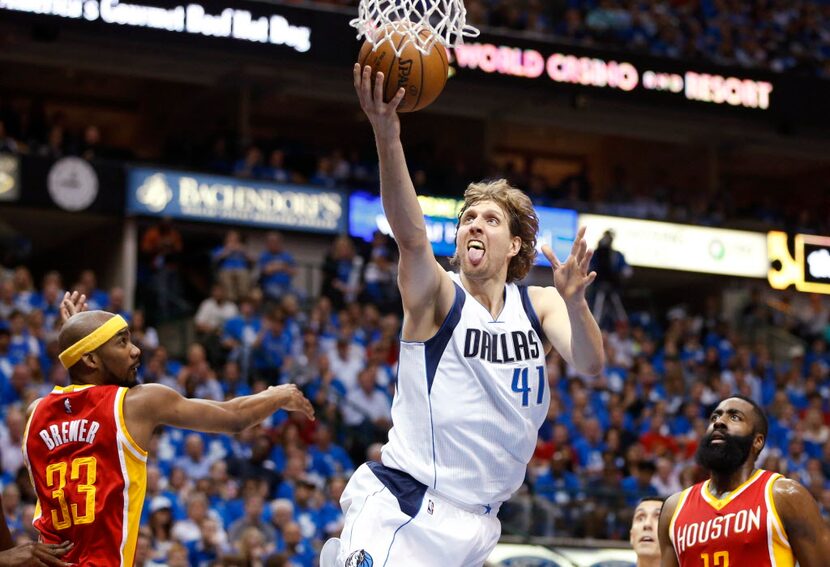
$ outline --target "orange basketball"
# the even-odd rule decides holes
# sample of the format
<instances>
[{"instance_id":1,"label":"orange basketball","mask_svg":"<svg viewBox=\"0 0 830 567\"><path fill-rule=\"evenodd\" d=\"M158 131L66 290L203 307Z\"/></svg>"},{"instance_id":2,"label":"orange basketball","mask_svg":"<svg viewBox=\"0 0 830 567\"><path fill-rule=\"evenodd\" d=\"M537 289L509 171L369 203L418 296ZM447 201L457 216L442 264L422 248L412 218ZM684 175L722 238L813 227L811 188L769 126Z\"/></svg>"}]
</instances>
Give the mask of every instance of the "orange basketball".
<instances>
[{"instance_id":1,"label":"orange basketball","mask_svg":"<svg viewBox=\"0 0 830 567\"><path fill-rule=\"evenodd\" d=\"M398 48L403 42L406 35L396 31L390 34L390 39L373 50L373 44L367 39L361 48L358 59L361 69L367 65L371 67L374 74L381 71L384 75L384 101L389 103L400 87L405 88L406 93L398 108L398 112L411 112L419 110L431 104L443 90L448 76L448 60L445 48L437 42L433 43L429 52L425 56L410 42L404 47L400 57L396 56L390 41ZM424 28L420 33L423 37L432 32Z\"/></svg>"}]
</instances>

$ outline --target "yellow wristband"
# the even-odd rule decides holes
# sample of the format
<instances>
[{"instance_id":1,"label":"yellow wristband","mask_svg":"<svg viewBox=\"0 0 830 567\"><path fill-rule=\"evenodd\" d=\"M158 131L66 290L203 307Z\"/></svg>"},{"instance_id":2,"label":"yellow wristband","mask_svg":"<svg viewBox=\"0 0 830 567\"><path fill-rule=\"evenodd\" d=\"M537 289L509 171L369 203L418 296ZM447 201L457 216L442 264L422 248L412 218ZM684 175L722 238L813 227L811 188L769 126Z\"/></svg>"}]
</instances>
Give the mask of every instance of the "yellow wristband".
<instances>
[{"instance_id":1,"label":"yellow wristband","mask_svg":"<svg viewBox=\"0 0 830 567\"><path fill-rule=\"evenodd\" d=\"M59 358L63 366L68 369L78 362L84 354L94 351L109 340L128 325L125 319L121 315L116 315L110 319L92 332L75 343L60 353Z\"/></svg>"}]
</instances>

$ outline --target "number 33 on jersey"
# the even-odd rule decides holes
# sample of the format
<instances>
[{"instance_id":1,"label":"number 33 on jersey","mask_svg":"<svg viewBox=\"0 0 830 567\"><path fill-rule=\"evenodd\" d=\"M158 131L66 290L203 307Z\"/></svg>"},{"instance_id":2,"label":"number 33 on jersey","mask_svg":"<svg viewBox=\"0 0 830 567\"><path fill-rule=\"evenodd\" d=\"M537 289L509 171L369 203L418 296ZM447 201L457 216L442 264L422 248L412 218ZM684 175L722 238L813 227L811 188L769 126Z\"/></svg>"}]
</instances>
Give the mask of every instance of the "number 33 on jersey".
<instances>
[{"instance_id":1,"label":"number 33 on jersey","mask_svg":"<svg viewBox=\"0 0 830 567\"><path fill-rule=\"evenodd\" d=\"M74 564L110 567L133 564L140 512L146 490L146 453L133 440L126 428L123 416L123 403L127 389L116 386L74 386L58 387L38 402L29 419L24 437L24 456L32 481L41 497L36 510L34 525L45 543L59 543L67 539L76 545L63 559Z\"/></svg>"}]
</instances>

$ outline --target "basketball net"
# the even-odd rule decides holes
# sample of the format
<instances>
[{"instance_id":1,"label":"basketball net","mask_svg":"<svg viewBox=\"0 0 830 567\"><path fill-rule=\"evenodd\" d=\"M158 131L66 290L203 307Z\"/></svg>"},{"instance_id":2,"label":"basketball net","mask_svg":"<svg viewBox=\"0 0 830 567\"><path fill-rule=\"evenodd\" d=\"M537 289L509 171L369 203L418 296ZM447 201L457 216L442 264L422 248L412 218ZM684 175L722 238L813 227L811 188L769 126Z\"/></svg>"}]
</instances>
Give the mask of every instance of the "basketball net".
<instances>
[{"instance_id":1,"label":"basketball net","mask_svg":"<svg viewBox=\"0 0 830 567\"><path fill-rule=\"evenodd\" d=\"M438 42L448 48L462 44L465 37L471 38L479 36L479 29L466 24L466 10L462 0L360 0L358 17L350 21L350 25L358 30L357 39L364 38L372 43L375 48L387 41L398 57L410 42L423 54L428 54L434 42ZM402 34L405 40L399 42L393 41L393 35Z\"/></svg>"}]
</instances>

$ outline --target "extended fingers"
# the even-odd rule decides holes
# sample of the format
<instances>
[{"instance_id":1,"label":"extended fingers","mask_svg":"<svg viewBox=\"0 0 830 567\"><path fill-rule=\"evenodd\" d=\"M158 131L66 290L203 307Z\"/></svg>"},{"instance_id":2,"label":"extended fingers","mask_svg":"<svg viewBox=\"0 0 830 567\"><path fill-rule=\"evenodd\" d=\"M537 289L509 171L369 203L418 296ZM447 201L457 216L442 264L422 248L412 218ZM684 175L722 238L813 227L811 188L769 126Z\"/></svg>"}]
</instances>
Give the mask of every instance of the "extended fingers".
<instances>
[{"instance_id":1,"label":"extended fingers","mask_svg":"<svg viewBox=\"0 0 830 567\"><path fill-rule=\"evenodd\" d=\"M33 556L40 561L37 565L45 565L63 567L70 565L58 558L62 556L72 547L72 544L66 545L67 541L62 544L58 545L51 544L47 545L38 543L33 550Z\"/></svg>"},{"instance_id":2,"label":"extended fingers","mask_svg":"<svg viewBox=\"0 0 830 567\"><path fill-rule=\"evenodd\" d=\"M309 419L314 420L315 418L315 411L313 406L309 400L305 399L303 405L303 412Z\"/></svg>"},{"instance_id":3,"label":"extended fingers","mask_svg":"<svg viewBox=\"0 0 830 567\"><path fill-rule=\"evenodd\" d=\"M587 250L584 254L582 258L579 262L580 273L584 275L587 274L588 268L589 268L591 259L593 255L593 250Z\"/></svg>"},{"instance_id":4,"label":"extended fingers","mask_svg":"<svg viewBox=\"0 0 830 567\"><path fill-rule=\"evenodd\" d=\"M402 87L399 88L394 97L390 101L389 105L393 110L397 109L404 97L406 93L405 89Z\"/></svg>"},{"instance_id":5,"label":"extended fingers","mask_svg":"<svg viewBox=\"0 0 830 567\"><path fill-rule=\"evenodd\" d=\"M542 246L541 250L543 254L551 264L554 269L555 269L561 265L558 259L553 251L549 245L546 244Z\"/></svg>"},{"instance_id":6,"label":"extended fingers","mask_svg":"<svg viewBox=\"0 0 830 567\"><path fill-rule=\"evenodd\" d=\"M353 70L353 83L356 91L360 96L361 86L361 68L359 63L355 63Z\"/></svg>"},{"instance_id":7,"label":"extended fingers","mask_svg":"<svg viewBox=\"0 0 830 567\"><path fill-rule=\"evenodd\" d=\"M358 64L355 64L353 71L353 78L354 86L358 96L361 105L365 110L372 103L371 79L371 66L366 66L362 67Z\"/></svg>"},{"instance_id":8,"label":"extended fingers","mask_svg":"<svg viewBox=\"0 0 830 567\"><path fill-rule=\"evenodd\" d=\"M374 94L375 98L374 102L377 109L383 104L383 95L384 75L379 70L375 75L375 92ZM363 80L368 81L371 86L372 80L372 68L367 65L363 75Z\"/></svg>"},{"instance_id":9,"label":"extended fingers","mask_svg":"<svg viewBox=\"0 0 830 567\"><path fill-rule=\"evenodd\" d=\"M584 243L584 237L587 227L582 225L578 230L573 242L571 252L571 256L577 256L582 243Z\"/></svg>"},{"instance_id":10,"label":"extended fingers","mask_svg":"<svg viewBox=\"0 0 830 567\"><path fill-rule=\"evenodd\" d=\"M362 109L371 115L387 115L395 112L405 96L406 90L400 87L391 100L387 103L384 96L385 86L385 75L381 72L374 73L374 83L373 79L373 68L367 65L362 67L357 63L353 68L353 81L355 89L358 94Z\"/></svg>"},{"instance_id":11,"label":"extended fingers","mask_svg":"<svg viewBox=\"0 0 830 567\"><path fill-rule=\"evenodd\" d=\"M296 409L306 415L309 419L314 420L314 408L310 401L309 401L299 389L296 389L291 393L297 398L298 402Z\"/></svg>"}]
</instances>

